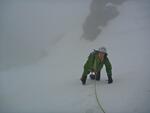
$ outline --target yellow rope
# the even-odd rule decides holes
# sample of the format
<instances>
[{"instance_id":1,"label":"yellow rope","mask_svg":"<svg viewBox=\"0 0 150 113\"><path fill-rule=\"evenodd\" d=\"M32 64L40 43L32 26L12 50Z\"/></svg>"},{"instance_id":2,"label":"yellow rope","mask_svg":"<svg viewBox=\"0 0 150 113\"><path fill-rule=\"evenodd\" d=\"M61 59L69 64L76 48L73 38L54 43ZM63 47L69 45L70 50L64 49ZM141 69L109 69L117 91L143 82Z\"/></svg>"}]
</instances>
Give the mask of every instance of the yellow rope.
<instances>
[{"instance_id":1,"label":"yellow rope","mask_svg":"<svg viewBox=\"0 0 150 113\"><path fill-rule=\"evenodd\" d=\"M95 94L96 100L97 102L99 107L103 113L106 113L101 104L100 103L100 102L97 95L96 86L96 79L95 82Z\"/></svg>"}]
</instances>

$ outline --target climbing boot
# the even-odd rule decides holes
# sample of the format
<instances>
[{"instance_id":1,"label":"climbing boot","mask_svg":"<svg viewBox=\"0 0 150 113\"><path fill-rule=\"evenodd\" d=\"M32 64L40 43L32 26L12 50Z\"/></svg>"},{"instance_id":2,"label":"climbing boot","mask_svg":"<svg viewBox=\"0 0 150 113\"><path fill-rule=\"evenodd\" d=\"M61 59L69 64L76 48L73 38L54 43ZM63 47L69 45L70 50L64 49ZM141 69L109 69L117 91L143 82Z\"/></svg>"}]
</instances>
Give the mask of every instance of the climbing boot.
<instances>
[{"instance_id":1,"label":"climbing boot","mask_svg":"<svg viewBox=\"0 0 150 113\"><path fill-rule=\"evenodd\" d=\"M108 75L108 84L114 83L113 82L113 80L111 75Z\"/></svg>"},{"instance_id":2,"label":"climbing boot","mask_svg":"<svg viewBox=\"0 0 150 113\"><path fill-rule=\"evenodd\" d=\"M84 76L83 75L80 79L83 85L87 84L86 83L86 77Z\"/></svg>"}]
</instances>

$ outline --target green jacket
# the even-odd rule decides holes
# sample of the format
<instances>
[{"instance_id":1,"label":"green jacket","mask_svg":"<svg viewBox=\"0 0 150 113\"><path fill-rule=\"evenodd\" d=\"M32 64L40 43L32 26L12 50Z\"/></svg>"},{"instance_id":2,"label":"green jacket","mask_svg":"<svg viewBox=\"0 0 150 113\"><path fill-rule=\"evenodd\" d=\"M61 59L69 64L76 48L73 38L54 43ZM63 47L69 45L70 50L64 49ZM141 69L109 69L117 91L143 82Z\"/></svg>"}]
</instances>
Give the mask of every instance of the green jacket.
<instances>
[{"instance_id":1,"label":"green jacket","mask_svg":"<svg viewBox=\"0 0 150 113\"><path fill-rule=\"evenodd\" d=\"M103 61L101 62L99 58L98 57L98 52L92 52L89 56L87 61L84 65L84 69L83 76L87 76L87 74L88 74L92 71L97 71L95 72L101 71L101 70L103 66L104 64L106 68L107 75L112 75L112 67L110 62L107 56L107 53L105 56Z\"/></svg>"}]
</instances>

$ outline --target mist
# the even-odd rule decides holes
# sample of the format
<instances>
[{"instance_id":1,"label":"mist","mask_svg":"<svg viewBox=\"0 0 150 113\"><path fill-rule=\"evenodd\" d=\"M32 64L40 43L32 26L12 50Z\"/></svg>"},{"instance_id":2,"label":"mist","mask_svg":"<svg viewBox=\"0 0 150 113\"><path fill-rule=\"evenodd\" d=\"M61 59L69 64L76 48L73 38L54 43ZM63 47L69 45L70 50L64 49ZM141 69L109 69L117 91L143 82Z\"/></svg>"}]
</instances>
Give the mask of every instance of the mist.
<instances>
[{"instance_id":1,"label":"mist","mask_svg":"<svg viewBox=\"0 0 150 113\"><path fill-rule=\"evenodd\" d=\"M0 113L98 113L102 112L97 101L97 97L102 105L106 113L150 113L150 82L149 69L150 65L149 61L150 55L150 37L149 39L150 33L150 0L0 0ZM87 74L87 78L86 85L83 86L80 79L84 70L84 65L93 49L97 49L104 45L107 49L108 57L112 65L112 70L113 84L108 84L108 79L105 67L101 72L101 80L99 81L91 80ZM95 89L97 89L97 96L95 94Z\"/></svg>"},{"instance_id":2,"label":"mist","mask_svg":"<svg viewBox=\"0 0 150 113\"><path fill-rule=\"evenodd\" d=\"M52 47L67 33L71 30L75 29L80 25L84 18L85 12L87 9L89 4L85 1L75 0L77 1L63 0L64 1L58 0L42 0L44 1L38 0L15 0L11 1L5 0L1 0L0 3L0 58L0 70L10 69L11 67L22 66L30 64L35 63L42 58L47 56Z\"/></svg>"}]
</instances>

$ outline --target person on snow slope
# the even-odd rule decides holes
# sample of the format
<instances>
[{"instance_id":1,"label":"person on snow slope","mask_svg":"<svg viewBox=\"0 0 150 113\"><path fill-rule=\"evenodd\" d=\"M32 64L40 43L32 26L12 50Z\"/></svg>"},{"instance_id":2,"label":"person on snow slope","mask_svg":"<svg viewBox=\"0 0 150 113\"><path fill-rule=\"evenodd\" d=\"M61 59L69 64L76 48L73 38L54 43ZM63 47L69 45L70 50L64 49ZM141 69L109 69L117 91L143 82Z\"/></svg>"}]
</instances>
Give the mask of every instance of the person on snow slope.
<instances>
[{"instance_id":1,"label":"person on snow slope","mask_svg":"<svg viewBox=\"0 0 150 113\"><path fill-rule=\"evenodd\" d=\"M81 79L80 79L83 85L87 84L86 83L87 76L89 73L93 73L90 76L91 79L94 80L96 79L98 81L100 80L100 76L101 70L103 66L104 65L105 65L108 79L108 84L112 83L113 82L112 75L112 66L107 56L108 56L107 51L105 47L101 47L101 48L98 49L100 50L95 50L91 53L90 54L88 57L88 59L84 65L84 69Z\"/></svg>"}]
</instances>

